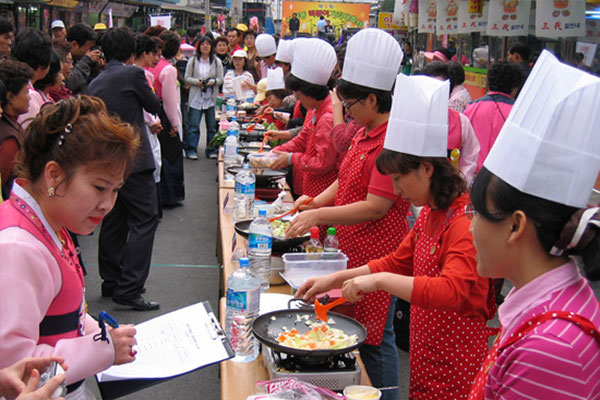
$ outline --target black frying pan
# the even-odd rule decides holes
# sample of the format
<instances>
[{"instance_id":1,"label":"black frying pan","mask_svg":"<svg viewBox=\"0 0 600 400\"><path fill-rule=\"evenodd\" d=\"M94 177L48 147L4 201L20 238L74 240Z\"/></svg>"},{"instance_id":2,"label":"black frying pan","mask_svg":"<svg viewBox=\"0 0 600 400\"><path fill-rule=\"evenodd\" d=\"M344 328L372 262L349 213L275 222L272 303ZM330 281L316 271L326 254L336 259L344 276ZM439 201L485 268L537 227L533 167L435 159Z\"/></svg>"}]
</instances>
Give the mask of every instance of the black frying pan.
<instances>
[{"instance_id":1,"label":"black frying pan","mask_svg":"<svg viewBox=\"0 0 600 400\"><path fill-rule=\"evenodd\" d=\"M311 329L306 324L304 319L297 320L297 316L309 315L310 321L317 321L314 310L303 310L295 309L293 310L284 310L274 311L260 316L253 322L253 332L257 339L265 345L275 350L281 351L293 355L314 358L324 358L347 353L359 347L366 339L367 335L366 328L357 321L345 315L333 312L328 312L328 317L332 317L336 323L329 325L333 328L341 329L347 335L357 334L357 343L351 346L339 349L311 350L296 349L280 345L276 338L285 331L284 327L288 330L296 328L301 335ZM271 317L275 317L274 321Z\"/></svg>"},{"instance_id":2,"label":"black frying pan","mask_svg":"<svg viewBox=\"0 0 600 400\"><path fill-rule=\"evenodd\" d=\"M245 157L249 155L250 154L254 154L259 152L260 148L260 146L243 146L238 149L239 154L244 156ZM269 151L270 147L266 144L263 150L265 153Z\"/></svg>"},{"instance_id":3,"label":"black frying pan","mask_svg":"<svg viewBox=\"0 0 600 400\"><path fill-rule=\"evenodd\" d=\"M257 186L263 187L268 186L271 181L278 179L287 175L287 170L276 170L265 168L253 168L253 172L255 173L256 182ZM241 166L231 166L226 169L229 173L235 176L242 168Z\"/></svg>"},{"instance_id":4,"label":"black frying pan","mask_svg":"<svg viewBox=\"0 0 600 400\"><path fill-rule=\"evenodd\" d=\"M310 233L300 237L286 239L284 238L273 237L272 245L272 249L273 253L277 254L281 254L289 251L290 248L297 246L301 244L310 239ZM235 223L235 228L236 232L242 236L247 239L249 236L249 227L252 221L253 220L244 220Z\"/></svg>"}]
</instances>

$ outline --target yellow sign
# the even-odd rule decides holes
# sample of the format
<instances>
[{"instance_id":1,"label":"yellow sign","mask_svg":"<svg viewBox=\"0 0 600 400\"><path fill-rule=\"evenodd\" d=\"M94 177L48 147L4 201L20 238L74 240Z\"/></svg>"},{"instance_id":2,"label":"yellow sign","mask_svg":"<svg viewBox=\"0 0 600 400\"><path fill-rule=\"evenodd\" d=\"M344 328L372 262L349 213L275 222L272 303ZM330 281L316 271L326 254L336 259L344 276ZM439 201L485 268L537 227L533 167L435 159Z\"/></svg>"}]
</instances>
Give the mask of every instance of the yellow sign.
<instances>
[{"instance_id":1,"label":"yellow sign","mask_svg":"<svg viewBox=\"0 0 600 400\"><path fill-rule=\"evenodd\" d=\"M397 25L393 24L393 13L389 12L379 12L378 17L378 27L379 29L388 30L405 30L409 29L406 26L402 25Z\"/></svg>"},{"instance_id":2,"label":"yellow sign","mask_svg":"<svg viewBox=\"0 0 600 400\"><path fill-rule=\"evenodd\" d=\"M73 0L50 0L45 2L47 3L45 4L72 9L77 7L79 5L79 1Z\"/></svg>"},{"instance_id":3,"label":"yellow sign","mask_svg":"<svg viewBox=\"0 0 600 400\"><path fill-rule=\"evenodd\" d=\"M487 79L486 74L474 72L472 71L465 71L465 83L468 83L469 85L481 88L486 88L487 86Z\"/></svg>"},{"instance_id":4,"label":"yellow sign","mask_svg":"<svg viewBox=\"0 0 600 400\"><path fill-rule=\"evenodd\" d=\"M324 16L325 20L329 20L338 35L342 29L351 28L363 28L368 27L370 5L362 3L352 3L293 1L283 1L282 20L282 27L281 33L283 37L289 34L289 21L293 14L295 13L300 22L300 27L299 31L316 35L317 31L316 25L321 15Z\"/></svg>"}]
</instances>

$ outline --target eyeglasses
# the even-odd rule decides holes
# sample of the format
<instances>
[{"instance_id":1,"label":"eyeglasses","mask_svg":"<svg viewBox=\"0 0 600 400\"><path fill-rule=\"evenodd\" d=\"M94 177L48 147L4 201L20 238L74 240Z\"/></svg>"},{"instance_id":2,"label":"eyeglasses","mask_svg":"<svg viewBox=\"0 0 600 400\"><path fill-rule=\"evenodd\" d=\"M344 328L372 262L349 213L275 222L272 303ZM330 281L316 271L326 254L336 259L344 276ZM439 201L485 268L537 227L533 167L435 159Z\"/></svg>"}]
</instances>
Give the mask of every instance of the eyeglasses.
<instances>
[{"instance_id":1,"label":"eyeglasses","mask_svg":"<svg viewBox=\"0 0 600 400\"><path fill-rule=\"evenodd\" d=\"M478 214L473 204L467 204L464 209L466 218L470 221L472 221L475 215ZM489 214L493 216L497 216L499 219L507 214L499 211L490 211Z\"/></svg>"},{"instance_id":2,"label":"eyeglasses","mask_svg":"<svg viewBox=\"0 0 600 400\"><path fill-rule=\"evenodd\" d=\"M351 107L355 105L357 103L361 101L361 99L358 99L349 104L344 100L341 101L344 108L349 111Z\"/></svg>"}]
</instances>

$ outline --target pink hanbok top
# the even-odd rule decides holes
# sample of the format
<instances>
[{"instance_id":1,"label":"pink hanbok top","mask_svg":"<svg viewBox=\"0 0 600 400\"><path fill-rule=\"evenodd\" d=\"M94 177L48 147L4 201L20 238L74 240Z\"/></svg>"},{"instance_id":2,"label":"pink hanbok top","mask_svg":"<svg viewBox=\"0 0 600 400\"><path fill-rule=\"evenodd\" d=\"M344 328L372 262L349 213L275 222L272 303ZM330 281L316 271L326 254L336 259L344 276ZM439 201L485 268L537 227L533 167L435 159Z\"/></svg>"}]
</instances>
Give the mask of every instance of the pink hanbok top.
<instances>
[{"instance_id":1,"label":"pink hanbok top","mask_svg":"<svg viewBox=\"0 0 600 400\"><path fill-rule=\"evenodd\" d=\"M484 392L486 400L497 399L600 399L600 345L593 336L585 333L574 323L560 319L552 319L543 323L523 338L505 348L499 355L497 361L490 369ZM588 319L596 326L600 326L600 305L586 279L580 275L578 267L571 261L535 279L518 290L513 289L497 312L503 328L500 346L524 323L536 316L548 311L563 311L572 312Z\"/></svg>"},{"instance_id":2,"label":"pink hanbok top","mask_svg":"<svg viewBox=\"0 0 600 400\"><path fill-rule=\"evenodd\" d=\"M47 102L39 92L29 83L29 89L28 93L30 97L29 106L27 113L19 115L16 122L19 122L24 131L26 128L39 113L41 106Z\"/></svg>"}]
</instances>

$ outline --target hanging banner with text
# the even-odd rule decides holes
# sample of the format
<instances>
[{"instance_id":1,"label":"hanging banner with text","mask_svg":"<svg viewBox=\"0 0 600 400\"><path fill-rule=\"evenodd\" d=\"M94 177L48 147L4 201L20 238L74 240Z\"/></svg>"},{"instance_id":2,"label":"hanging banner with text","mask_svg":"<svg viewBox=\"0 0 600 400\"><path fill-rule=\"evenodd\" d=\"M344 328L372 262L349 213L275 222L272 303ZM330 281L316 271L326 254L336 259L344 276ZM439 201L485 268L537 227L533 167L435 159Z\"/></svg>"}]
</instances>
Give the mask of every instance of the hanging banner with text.
<instances>
[{"instance_id":1,"label":"hanging banner with text","mask_svg":"<svg viewBox=\"0 0 600 400\"><path fill-rule=\"evenodd\" d=\"M369 20L370 4L360 3L351 3L295 1L283 1L281 32L282 38L289 33L289 20L295 12L300 22L300 27L299 31L316 35L317 31L316 24L322 14L326 20L330 20L337 34L341 29L352 28L364 28L368 27Z\"/></svg>"},{"instance_id":2,"label":"hanging banner with text","mask_svg":"<svg viewBox=\"0 0 600 400\"><path fill-rule=\"evenodd\" d=\"M489 0L489 6L487 28L487 35L494 36L527 36L529 29L529 19L531 4L531 0Z\"/></svg>"},{"instance_id":3,"label":"hanging banner with text","mask_svg":"<svg viewBox=\"0 0 600 400\"><path fill-rule=\"evenodd\" d=\"M552 38L565 37L579 37L585 35L585 16L586 6L585 1L577 0L546 0L546 1L536 1L536 25L535 35L538 37Z\"/></svg>"},{"instance_id":4,"label":"hanging banner with text","mask_svg":"<svg viewBox=\"0 0 600 400\"><path fill-rule=\"evenodd\" d=\"M437 8L436 29L438 35L447 34L453 34L457 33L458 22L459 2L458 0L437 0Z\"/></svg>"},{"instance_id":5,"label":"hanging banner with text","mask_svg":"<svg viewBox=\"0 0 600 400\"><path fill-rule=\"evenodd\" d=\"M378 28L385 30L408 30L407 26L404 25L403 21L399 21L401 22L400 26L395 24L393 18L393 14L389 12L378 12Z\"/></svg>"},{"instance_id":6,"label":"hanging banner with text","mask_svg":"<svg viewBox=\"0 0 600 400\"><path fill-rule=\"evenodd\" d=\"M418 21L418 33L435 33L436 24L437 6L437 0L419 0Z\"/></svg>"},{"instance_id":7,"label":"hanging banner with text","mask_svg":"<svg viewBox=\"0 0 600 400\"><path fill-rule=\"evenodd\" d=\"M394 7L393 15L392 16L392 20L390 24L398 26L405 26L407 22L407 16L409 4L409 0L395 0ZM401 28L392 28L394 29L399 29ZM381 16L380 19L381 21Z\"/></svg>"},{"instance_id":8,"label":"hanging banner with text","mask_svg":"<svg viewBox=\"0 0 600 400\"><path fill-rule=\"evenodd\" d=\"M458 24L457 33L462 34L476 32L485 32L486 30L488 18L488 13L489 7L487 2L483 3L481 10L481 12L471 13L468 7L468 5L471 0L460 0L458 12Z\"/></svg>"}]
</instances>

